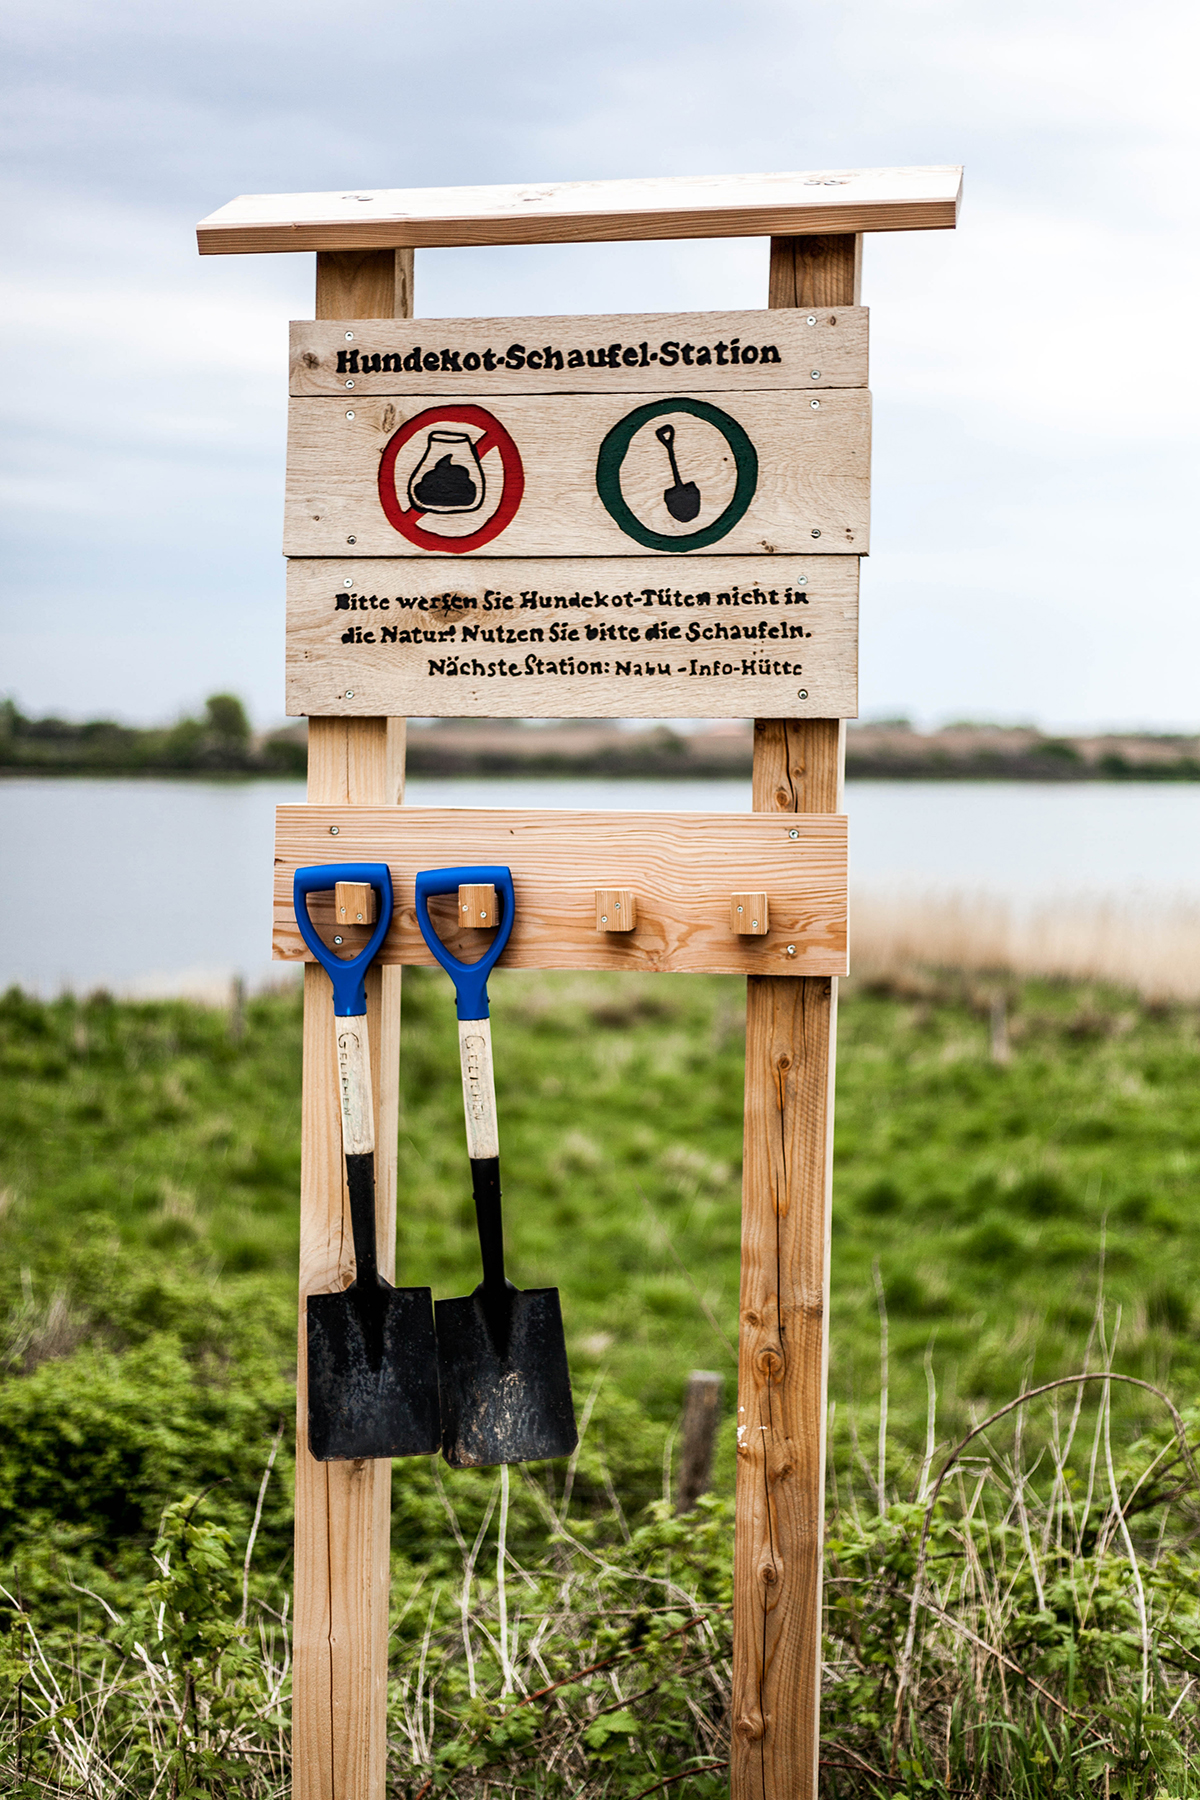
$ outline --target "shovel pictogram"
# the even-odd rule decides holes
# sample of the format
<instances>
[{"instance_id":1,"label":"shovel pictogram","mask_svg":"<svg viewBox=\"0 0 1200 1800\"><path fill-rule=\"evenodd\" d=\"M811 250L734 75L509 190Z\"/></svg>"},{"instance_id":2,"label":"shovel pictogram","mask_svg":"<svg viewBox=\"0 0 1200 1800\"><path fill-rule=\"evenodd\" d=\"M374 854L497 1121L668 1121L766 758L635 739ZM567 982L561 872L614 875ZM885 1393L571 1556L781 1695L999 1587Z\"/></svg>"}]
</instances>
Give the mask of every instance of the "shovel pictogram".
<instances>
[{"instance_id":1,"label":"shovel pictogram","mask_svg":"<svg viewBox=\"0 0 1200 1800\"><path fill-rule=\"evenodd\" d=\"M700 490L694 481L682 482L674 450L675 426L665 423L656 430L655 435L666 449L670 462L674 485L664 491L664 501L672 517L679 522L689 522L697 517L701 504Z\"/></svg>"}]
</instances>

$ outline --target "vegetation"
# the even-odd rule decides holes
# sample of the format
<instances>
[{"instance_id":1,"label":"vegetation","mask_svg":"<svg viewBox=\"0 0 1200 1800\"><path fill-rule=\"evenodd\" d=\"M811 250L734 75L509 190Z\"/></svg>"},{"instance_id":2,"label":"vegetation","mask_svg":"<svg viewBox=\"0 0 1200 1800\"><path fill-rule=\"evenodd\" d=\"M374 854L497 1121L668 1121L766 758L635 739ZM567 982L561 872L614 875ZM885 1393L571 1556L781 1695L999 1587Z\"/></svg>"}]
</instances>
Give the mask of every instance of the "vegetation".
<instances>
[{"instance_id":1,"label":"vegetation","mask_svg":"<svg viewBox=\"0 0 1200 1800\"><path fill-rule=\"evenodd\" d=\"M24 716L11 699L0 702L0 771L47 775L109 774L132 775L157 774L230 774L234 775L303 774L306 766L306 748L283 731L255 741L241 700L232 694L215 694L206 701L203 718L183 717L170 727L138 729L102 719L76 724L52 716L36 720Z\"/></svg>"},{"instance_id":2,"label":"vegetation","mask_svg":"<svg viewBox=\"0 0 1200 1800\"><path fill-rule=\"evenodd\" d=\"M1200 1647L1196 1439L1200 1021L1194 1007L1143 1004L1116 989L933 974L848 995L841 1016L834 1238L824 1777L829 1794L1192 1794ZM301 1017L294 992L256 997L238 1017L181 1003L36 1002L13 992L0 1003L0 1267L4 1268L0 1394L0 1766L5 1792L270 1796L287 1791L286 1662ZM515 1279L562 1288L584 1436L575 1464L499 1473L396 1466L391 1775L396 1795L640 1795L715 1796L728 1778L731 1441L723 1432L713 1493L682 1526L669 1507L671 1441L689 1368L734 1369L741 1106L741 987L725 978L506 975L493 979L508 1216ZM413 971L405 984L400 1266L442 1294L466 1292L476 1277L449 986ZM1086 1371L1103 1378L1052 1389L950 1451L1016 1394Z\"/></svg>"}]
</instances>

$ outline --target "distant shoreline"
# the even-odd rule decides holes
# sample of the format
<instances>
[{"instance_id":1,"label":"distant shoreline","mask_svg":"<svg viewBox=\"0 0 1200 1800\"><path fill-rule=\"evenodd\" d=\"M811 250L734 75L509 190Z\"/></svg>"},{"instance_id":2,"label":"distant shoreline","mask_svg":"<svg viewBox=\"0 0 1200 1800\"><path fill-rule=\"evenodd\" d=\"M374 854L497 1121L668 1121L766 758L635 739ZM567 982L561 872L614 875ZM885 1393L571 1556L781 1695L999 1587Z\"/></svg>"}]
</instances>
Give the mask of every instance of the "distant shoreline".
<instances>
[{"instance_id":1,"label":"distant shoreline","mask_svg":"<svg viewBox=\"0 0 1200 1800\"><path fill-rule=\"evenodd\" d=\"M408 727L407 770L411 776L442 778L748 779L753 765L753 729L749 721L730 721L683 733L664 723L633 730L611 721L568 720L544 722L457 719ZM1200 735L1116 734L1052 737L1031 728L963 724L924 734L900 721L847 726L846 775L856 780L1032 782L1200 782ZM271 733L222 736L203 721L142 730L101 720L81 725L52 719L29 720L9 701L0 707L0 777L96 777L242 780L306 775L308 722L301 720Z\"/></svg>"}]
</instances>

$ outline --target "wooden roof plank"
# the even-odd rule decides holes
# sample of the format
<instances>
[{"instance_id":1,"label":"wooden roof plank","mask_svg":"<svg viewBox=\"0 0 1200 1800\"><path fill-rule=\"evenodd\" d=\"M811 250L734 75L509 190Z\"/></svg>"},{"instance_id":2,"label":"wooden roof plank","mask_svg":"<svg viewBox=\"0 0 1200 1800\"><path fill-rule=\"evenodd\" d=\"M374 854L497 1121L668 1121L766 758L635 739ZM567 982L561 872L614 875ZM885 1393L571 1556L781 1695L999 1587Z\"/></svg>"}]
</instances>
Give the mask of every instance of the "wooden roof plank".
<instances>
[{"instance_id":1,"label":"wooden roof plank","mask_svg":"<svg viewBox=\"0 0 1200 1800\"><path fill-rule=\"evenodd\" d=\"M953 228L957 220L962 171L958 166L925 167L425 189L367 189L336 193L240 196L201 221L196 231L201 255L400 247L435 247L835 233Z\"/></svg>"}]
</instances>

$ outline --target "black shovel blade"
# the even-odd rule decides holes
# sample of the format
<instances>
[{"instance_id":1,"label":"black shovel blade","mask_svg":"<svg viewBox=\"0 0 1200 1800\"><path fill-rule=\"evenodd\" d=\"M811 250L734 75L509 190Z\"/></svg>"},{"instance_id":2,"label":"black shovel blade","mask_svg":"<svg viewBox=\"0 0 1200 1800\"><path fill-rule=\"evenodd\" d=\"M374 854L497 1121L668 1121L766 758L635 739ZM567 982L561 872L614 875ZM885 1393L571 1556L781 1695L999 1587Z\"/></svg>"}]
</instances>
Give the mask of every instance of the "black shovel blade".
<instances>
[{"instance_id":1,"label":"black shovel blade","mask_svg":"<svg viewBox=\"0 0 1200 1800\"><path fill-rule=\"evenodd\" d=\"M453 1467L472 1467L546 1460L569 1455L578 1443L558 1289L508 1291L507 1345L499 1345L486 1317L482 1284L471 1296L437 1301L435 1305L442 1406L442 1451Z\"/></svg>"},{"instance_id":2,"label":"black shovel blade","mask_svg":"<svg viewBox=\"0 0 1200 1800\"><path fill-rule=\"evenodd\" d=\"M356 1283L340 1293L309 1295L306 1301L309 1447L316 1460L376 1459L435 1454L441 1445L440 1405L431 1288L397 1289L382 1281L359 1289Z\"/></svg>"},{"instance_id":3,"label":"black shovel blade","mask_svg":"<svg viewBox=\"0 0 1200 1800\"><path fill-rule=\"evenodd\" d=\"M701 502L700 490L695 482L678 483L664 491L664 501L673 519L679 522L688 522L696 518L700 510Z\"/></svg>"}]
</instances>

